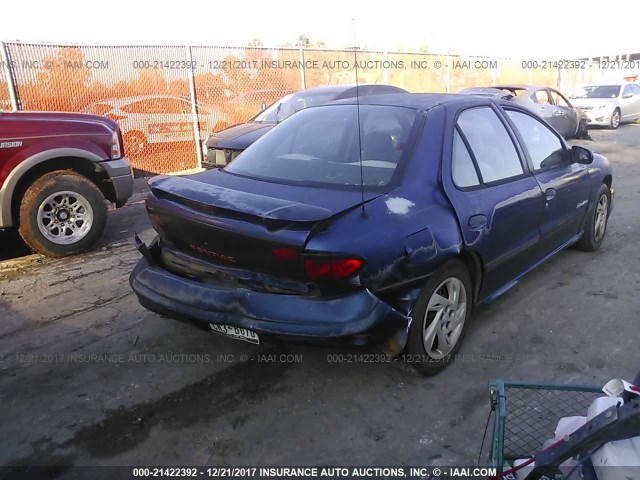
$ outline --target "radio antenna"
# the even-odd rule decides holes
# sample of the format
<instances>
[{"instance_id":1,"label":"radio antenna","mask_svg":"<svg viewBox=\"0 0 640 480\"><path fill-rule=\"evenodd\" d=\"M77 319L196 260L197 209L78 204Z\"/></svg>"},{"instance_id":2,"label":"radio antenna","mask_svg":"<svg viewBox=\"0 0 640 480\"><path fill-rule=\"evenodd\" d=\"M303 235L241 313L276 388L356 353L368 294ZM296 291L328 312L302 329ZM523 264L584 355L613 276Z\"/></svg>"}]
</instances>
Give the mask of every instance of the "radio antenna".
<instances>
[{"instance_id":1,"label":"radio antenna","mask_svg":"<svg viewBox=\"0 0 640 480\"><path fill-rule=\"evenodd\" d=\"M358 49L356 37L355 18L352 17L354 46L353 44L354 58L356 94L357 117L358 137L358 144L360 175L361 205L361 217L364 219L368 218L365 208L364 187L363 171L362 148L360 113L359 93L358 72L358 64L357 53Z\"/></svg>"}]
</instances>

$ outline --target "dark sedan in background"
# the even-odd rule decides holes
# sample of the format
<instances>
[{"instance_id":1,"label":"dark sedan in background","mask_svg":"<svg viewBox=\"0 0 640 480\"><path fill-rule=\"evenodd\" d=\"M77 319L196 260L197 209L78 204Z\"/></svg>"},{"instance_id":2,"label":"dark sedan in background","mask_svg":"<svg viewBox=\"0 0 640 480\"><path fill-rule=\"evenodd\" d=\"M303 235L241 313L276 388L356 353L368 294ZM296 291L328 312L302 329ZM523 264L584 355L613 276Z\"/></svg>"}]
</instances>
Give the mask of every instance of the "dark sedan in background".
<instances>
[{"instance_id":1,"label":"dark sedan in background","mask_svg":"<svg viewBox=\"0 0 640 480\"><path fill-rule=\"evenodd\" d=\"M490 87L477 87L465 89L458 93L492 96L509 100L522 105L540 116L556 129L565 139L576 138L588 138L588 118L585 113L570 103L568 99L555 89L543 86L519 85L497 85Z\"/></svg>"},{"instance_id":2,"label":"dark sedan in background","mask_svg":"<svg viewBox=\"0 0 640 480\"><path fill-rule=\"evenodd\" d=\"M146 210L158 235L149 247L137 240L142 257L129 278L133 289L144 306L163 315L192 322L204 329L257 344L269 337L306 341L328 341L354 345L383 343L388 353L399 354L405 349L413 365L423 374L435 374L450 362L462 342L473 306L491 301L517 284L523 275L572 243L590 252L598 249L603 241L613 197L611 165L607 159L579 146L569 148L562 137L539 117L514 102L471 95L403 94L362 97L306 109L274 128L223 169L210 170L187 177L157 177L151 180Z\"/></svg>"},{"instance_id":3,"label":"dark sedan in background","mask_svg":"<svg viewBox=\"0 0 640 480\"><path fill-rule=\"evenodd\" d=\"M203 163L204 168L216 168L226 165L251 144L278 124L296 112L309 107L328 103L335 100L345 99L353 97L406 92L407 91L397 87L386 85L372 85L367 84L358 86L352 85L336 85L319 87L305 90L287 95L259 113L247 123L233 126L212 134L205 143L206 153L206 158Z\"/></svg>"}]
</instances>

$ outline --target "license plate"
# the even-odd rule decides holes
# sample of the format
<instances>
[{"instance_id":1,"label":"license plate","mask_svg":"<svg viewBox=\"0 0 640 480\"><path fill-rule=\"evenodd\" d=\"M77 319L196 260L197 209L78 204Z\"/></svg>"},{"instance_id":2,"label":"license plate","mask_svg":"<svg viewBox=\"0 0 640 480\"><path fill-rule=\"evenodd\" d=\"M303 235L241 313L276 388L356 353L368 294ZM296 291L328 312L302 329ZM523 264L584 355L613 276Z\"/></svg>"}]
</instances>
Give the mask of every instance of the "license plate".
<instances>
[{"instance_id":1,"label":"license plate","mask_svg":"<svg viewBox=\"0 0 640 480\"><path fill-rule=\"evenodd\" d=\"M209 324L212 331L216 332L235 339L244 341L255 344L261 344L257 333L250 330L239 327L227 325Z\"/></svg>"}]
</instances>

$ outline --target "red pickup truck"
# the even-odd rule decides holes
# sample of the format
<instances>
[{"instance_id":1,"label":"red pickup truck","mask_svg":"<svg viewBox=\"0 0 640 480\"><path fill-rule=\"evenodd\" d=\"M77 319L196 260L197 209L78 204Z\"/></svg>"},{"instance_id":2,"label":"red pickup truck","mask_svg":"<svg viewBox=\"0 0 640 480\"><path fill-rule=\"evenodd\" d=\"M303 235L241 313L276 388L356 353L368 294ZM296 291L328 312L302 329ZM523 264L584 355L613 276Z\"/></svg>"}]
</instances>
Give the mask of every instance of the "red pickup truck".
<instances>
[{"instance_id":1,"label":"red pickup truck","mask_svg":"<svg viewBox=\"0 0 640 480\"><path fill-rule=\"evenodd\" d=\"M36 251L49 256L60 257L81 252L91 247L102 236L107 220L107 199L117 207L122 207L133 192L133 178L130 164L124 157L122 135L116 122L104 117L84 114L49 112L0 112L0 229L17 228L24 241Z\"/></svg>"}]
</instances>

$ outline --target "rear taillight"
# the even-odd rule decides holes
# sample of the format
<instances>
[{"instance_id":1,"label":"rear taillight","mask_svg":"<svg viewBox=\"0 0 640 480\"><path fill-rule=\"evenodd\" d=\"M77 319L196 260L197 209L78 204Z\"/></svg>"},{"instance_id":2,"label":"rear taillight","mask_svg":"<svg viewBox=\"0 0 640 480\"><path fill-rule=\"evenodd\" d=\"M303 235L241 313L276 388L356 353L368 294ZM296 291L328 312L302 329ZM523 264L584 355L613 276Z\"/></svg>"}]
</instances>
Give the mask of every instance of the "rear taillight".
<instances>
[{"instance_id":1,"label":"rear taillight","mask_svg":"<svg viewBox=\"0 0 640 480\"><path fill-rule=\"evenodd\" d=\"M277 260L282 262L286 262L294 260L298 258L298 253L295 249L287 247L279 247L273 249L272 252L274 256Z\"/></svg>"},{"instance_id":2,"label":"rear taillight","mask_svg":"<svg viewBox=\"0 0 640 480\"><path fill-rule=\"evenodd\" d=\"M308 277L313 280L323 280L340 279L348 277L356 273L361 268L363 264L362 260L355 258L341 258L329 257L327 258L317 257L305 259L304 264L305 270Z\"/></svg>"}]
</instances>

